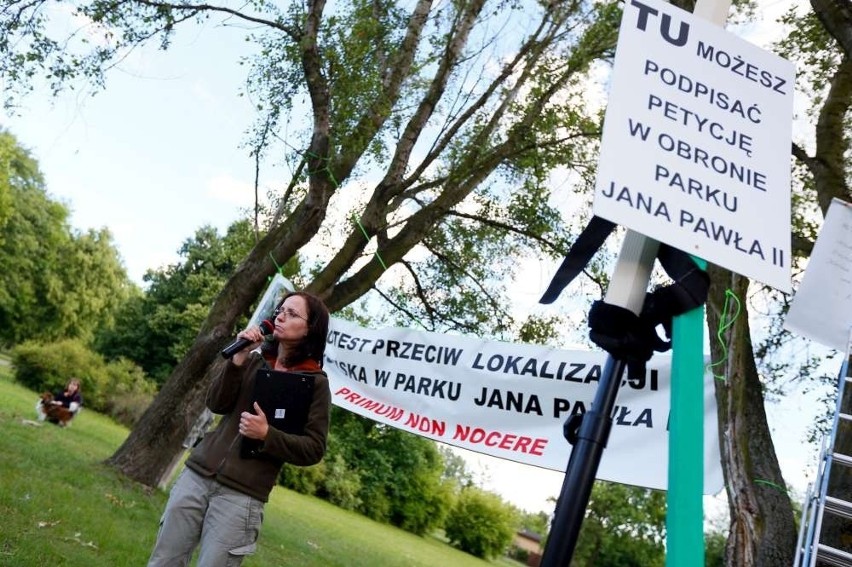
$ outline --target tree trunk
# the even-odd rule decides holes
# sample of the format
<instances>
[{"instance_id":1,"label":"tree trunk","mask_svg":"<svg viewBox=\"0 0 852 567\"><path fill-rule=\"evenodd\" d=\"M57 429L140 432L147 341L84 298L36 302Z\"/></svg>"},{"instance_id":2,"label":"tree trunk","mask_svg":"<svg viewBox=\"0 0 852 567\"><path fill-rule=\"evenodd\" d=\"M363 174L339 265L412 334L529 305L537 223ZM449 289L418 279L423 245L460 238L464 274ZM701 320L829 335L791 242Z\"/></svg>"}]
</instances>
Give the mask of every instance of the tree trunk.
<instances>
[{"instance_id":1,"label":"tree trunk","mask_svg":"<svg viewBox=\"0 0 852 567\"><path fill-rule=\"evenodd\" d=\"M208 381L206 374L203 380L194 380L195 372L204 372L208 362L215 354L217 345L211 345L206 354L200 354L198 349L192 349L175 370L159 394L148 408L123 444L106 462L131 478L148 486L163 486L169 479L165 477L173 471L173 460L183 452L182 444L198 416L204 409Z\"/></svg>"},{"instance_id":2,"label":"tree trunk","mask_svg":"<svg viewBox=\"0 0 852 567\"><path fill-rule=\"evenodd\" d=\"M791 502L778 463L766 417L761 382L754 359L746 305L749 282L747 278L714 266L709 266L711 285L707 306L708 325L710 331L712 360L719 363L711 368L718 377L715 381L722 463L726 485L731 521L726 551L726 564L741 567L774 567L793 564L797 534ZM724 346L716 339L726 300L726 289L731 289L742 305L741 313L722 337ZM733 310L729 305L727 319Z\"/></svg>"}]
</instances>

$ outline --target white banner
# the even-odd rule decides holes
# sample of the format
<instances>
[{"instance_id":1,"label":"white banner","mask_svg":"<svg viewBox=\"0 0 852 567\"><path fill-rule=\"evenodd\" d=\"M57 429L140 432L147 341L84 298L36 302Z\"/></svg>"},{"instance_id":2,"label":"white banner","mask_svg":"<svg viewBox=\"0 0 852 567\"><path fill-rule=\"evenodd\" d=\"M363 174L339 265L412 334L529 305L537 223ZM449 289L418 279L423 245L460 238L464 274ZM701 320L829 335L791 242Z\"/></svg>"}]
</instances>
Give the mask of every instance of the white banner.
<instances>
[{"instance_id":1,"label":"white banner","mask_svg":"<svg viewBox=\"0 0 852 567\"><path fill-rule=\"evenodd\" d=\"M334 405L379 422L448 444L505 459L564 472L572 449L563 436L563 423L572 414L590 410L606 359L606 353L562 350L544 346L506 343L463 336L438 334L402 328L367 329L339 319L332 319L324 367L329 376ZM635 380L623 380L613 413L614 423L596 478L665 491L667 486L668 428L670 397L670 356L655 356L648 364L646 376ZM704 373L704 494L716 494L723 485L717 429L716 406L711 373Z\"/></svg>"}]
</instances>

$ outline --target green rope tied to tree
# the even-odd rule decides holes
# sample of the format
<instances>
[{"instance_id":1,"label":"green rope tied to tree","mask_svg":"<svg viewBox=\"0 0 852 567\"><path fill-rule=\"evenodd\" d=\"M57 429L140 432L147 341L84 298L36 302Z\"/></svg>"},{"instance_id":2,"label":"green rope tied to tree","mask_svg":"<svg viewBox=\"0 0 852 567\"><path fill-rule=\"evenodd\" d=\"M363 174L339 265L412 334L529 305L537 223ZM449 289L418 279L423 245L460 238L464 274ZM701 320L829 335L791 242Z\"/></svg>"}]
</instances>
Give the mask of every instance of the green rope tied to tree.
<instances>
[{"instance_id":1,"label":"green rope tied to tree","mask_svg":"<svg viewBox=\"0 0 852 567\"><path fill-rule=\"evenodd\" d=\"M326 173L328 178L336 190L340 188L339 184L330 168L328 166L329 158L320 156L310 151L305 151L304 153L307 157L312 158L325 163L325 167L312 171L308 170L308 175L312 175L322 173ZM365 237L365 239L369 244L370 237L358 218L353 213L352 219ZM383 269L387 271L388 267L380 255L377 248L375 255Z\"/></svg>"},{"instance_id":2,"label":"green rope tied to tree","mask_svg":"<svg viewBox=\"0 0 852 567\"><path fill-rule=\"evenodd\" d=\"M353 214L352 217L353 222L359 227L368 244L370 239L370 238L366 230L363 226L359 219ZM384 269L385 271L389 270L387 266L380 255L378 249L377 249L374 255L377 259Z\"/></svg>"},{"instance_id":3,"label":"green rope tied to tree","mask_svg":"<svg viewBox=\"0 0 852 567\"><path fill-rule=\"evenodd\" d=\"M774 482L762 479L753 479L755 484L765 485L778 490L788 495L788 490L784 487L781 486Z\"/></svg>"},{"instance_id":4,"label":"green rope tied to tree","mask_svg":"<svg viewBox=\"0 0 852 567\"><path fill-rule=\"evenodd\" d=\"M727 345L722 336L734 323L739 317L741 310L741 303L737 296L730 289L726 289L725 294L725 300L716 335L717 340L723 351L722 359L708 365L708 370L723 363L728 359L729 354ZM729 315L729 305L735 305L737 310L731 315ZM713 374L714 378L725 382L725 376Z\"/></svg>"},{"instance_id":5,"label":"green rope tied to tree","mask_svg":"<svg viewBox=\"0 0 852 567\"><path fill-rule=\"evenodd\" d=\"M276 268L276 272L284 277L286 277L283 271L283 266L279 265L276 261L271 252L269 252L269 256L273 264L274 264ZM275 275L271 275L267 278L269 282L271 282Z\"/></svg>"},{"instance_id":6,"label":"green rope tied to tree","mask_svg":"<svg viewBox=\"0 0 852 567\"><path fill-rule=\"evenodd\" d=\"M335 189L339 189L339 185L333 173L328 166L330 159L329 157L323 157L307 150L303 153L306 157L312 158L325 163L325 166L312 171L308 169L308 176L325 172Z\"/></svg>"},{"instance_id":7,"label":"green rope tied to tree","mask_svg":"<svg viewBox=\"0 0 852 567\"><path fill-rule=\"evenodd\" d=\"M359 219L353 214L352 217L353 222L359 227L361 231L368 243L369 243L370 238L368 234ZM406 313L410 317L424 329L428 330L421 320L411 313ZM389 269L376 249L375 256L384 269L385 270Z\"/></svg>"}]
</instances>

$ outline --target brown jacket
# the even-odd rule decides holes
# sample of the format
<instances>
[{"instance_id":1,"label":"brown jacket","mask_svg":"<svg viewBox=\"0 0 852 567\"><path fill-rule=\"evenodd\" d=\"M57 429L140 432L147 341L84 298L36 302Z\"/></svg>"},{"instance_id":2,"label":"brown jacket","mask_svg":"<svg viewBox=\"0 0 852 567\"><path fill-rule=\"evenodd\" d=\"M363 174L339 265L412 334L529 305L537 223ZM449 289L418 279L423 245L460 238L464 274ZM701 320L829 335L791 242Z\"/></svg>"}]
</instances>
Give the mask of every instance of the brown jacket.
<instances>
[{"instance_id":1,"label":"brown jacket","mask_svg":"<svg viewBox=\"0 0 852 567\"><path fill-rule=\"evenodd\" d=\"M310 409L304 435L289 434L271 427L261 449L262 457L246 459L240 457L241 436L238 431L241 412L248 411L254 413L250 398L257 370L263 366L263 357L254 353L245 366L239 367L228 361L219 376L214 379L208 392L206 402L211 412L224 415L215 430L207 434L189 456L186 466L202 476L214 478L222 484L266 502L271 490L276 483L283 462L305 467L320 462L325 453L330 418L331 396L327 377L324 372L312 373L315 377L314 396Z\"/></svg>"}]
</instances>

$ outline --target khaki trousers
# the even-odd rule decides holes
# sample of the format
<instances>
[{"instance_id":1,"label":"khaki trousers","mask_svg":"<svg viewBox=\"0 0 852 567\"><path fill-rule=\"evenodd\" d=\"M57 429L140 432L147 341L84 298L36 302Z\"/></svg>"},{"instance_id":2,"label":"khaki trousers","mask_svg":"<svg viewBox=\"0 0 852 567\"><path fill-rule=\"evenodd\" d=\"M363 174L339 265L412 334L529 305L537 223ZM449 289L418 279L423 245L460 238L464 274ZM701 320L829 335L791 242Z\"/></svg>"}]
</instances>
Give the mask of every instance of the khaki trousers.
<instances>
[{"instance_id":1,"label":"khaki trousers","mask_svg":"<svg viewBox=\"0 0 852 567\"><path fill-rule=\"evenodd\" d=\"M264 502L225 486L214 480L204 477L185 467L172 489L169 499L161 519L157 539L147 567L184 567L188 564L196 547L200 545L197 567L238 567L246 555L254 554L263 516Z\"/></svg>"}]
</instances>

